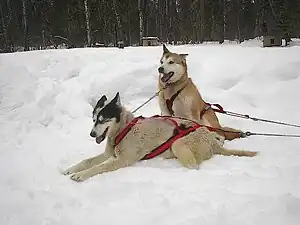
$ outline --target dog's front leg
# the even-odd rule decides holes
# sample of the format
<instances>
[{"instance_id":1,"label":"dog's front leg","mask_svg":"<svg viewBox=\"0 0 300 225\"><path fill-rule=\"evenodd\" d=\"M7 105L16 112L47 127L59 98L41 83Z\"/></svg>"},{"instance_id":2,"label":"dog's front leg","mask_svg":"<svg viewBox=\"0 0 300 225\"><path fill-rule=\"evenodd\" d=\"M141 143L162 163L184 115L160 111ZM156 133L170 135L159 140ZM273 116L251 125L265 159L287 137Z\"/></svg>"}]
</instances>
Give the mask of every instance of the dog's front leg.
<instances>
[{"instance_id":1,"label":"dog's front leg","mask_svg":"<svg viewBox=\"0 0 300 225\"><path fill-rule=\"evenodd\" d=\"M95 157L93 157L86 159L75 165L69 168L62 173L65 175L67 175L82 171L90 168L94 166L102 163L107 160L107 159L113 155L113 149L108 142L104 153L101 154Z\"/></svg>"},{"instance_id":2,"label":"dog's front leg","mask_svg":"<svg viewBox=\"0 0 300 225\"><path fill-rule=\"evenodd\" d=\"M121 160L123 159L117 158L116 158L112 156L108 160L101 164L93 167L89 169L76 173L71 176L71 179L75 181L83 181L93 176L103 173L113 171L133 164L136 161Z\"/></svg>"},{"instance_id":3,"label":"dog's front leg","mask_svg":"<svg viewBox=\"0 0 300 225\"><path fill-rule=\"evenodd\" d=\"M159 105L161 112L161 116L171 116L171 115L167 107L166 102L163 97L162 94L162 93L159 94L159 98L158 102L159 100Z\"/></svg>"},{"instance_id":4,"label":"dog's front leg","mask_svg":"<svg viewBox=\"0 0 300 225\"><path fill-rule=\"evenodd\" d=\"M106 153L103 153L99 155L98 156L89 158L84 160L77 164L69 168L62 173L65 175L67 175L82 171L90 168L96 165L100 164L106 160L110 157L110 155Z\"/></svg>"}]
</instances>

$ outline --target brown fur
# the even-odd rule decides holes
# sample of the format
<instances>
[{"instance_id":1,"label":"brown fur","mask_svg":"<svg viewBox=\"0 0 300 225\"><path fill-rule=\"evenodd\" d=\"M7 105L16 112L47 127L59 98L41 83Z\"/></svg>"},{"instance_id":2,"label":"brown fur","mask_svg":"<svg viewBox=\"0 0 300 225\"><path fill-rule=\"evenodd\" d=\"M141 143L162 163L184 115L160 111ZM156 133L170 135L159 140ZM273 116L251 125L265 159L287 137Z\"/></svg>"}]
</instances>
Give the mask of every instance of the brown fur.
<instances>
[{"instance_id":1,"label":"brown fur","mask_svg":"<svg viewBox=\"0 0 300 225\"><path fill-rule=\"evenodd\" d=\"M223 136L224 136L226 140L232 140L240 137L240 130L235 129L221 126L217 117L213 109L208 109L204 114L202 119L200 119L200 115L201 111L205 108L205 103L198 90L191 78L188 77L187 66L186 62L185 57L179 54L170 52L164 45L164 52L162 58L168 59L171 58L173 62L180 65L184 68L184 72L178 81L172 82L168 84L163 83L159 77L158 89L162 90L159 94L159 104L161 111L162 115L170 115L168 108L167 110L166 100L171 98L176 92L184 87L184 88L180 93L175 100L172 108L174 112L174 116L183 117L198 121L199 123L207 125L212 127L222 129L218 133Z\"/></svg>"}]
</instances>

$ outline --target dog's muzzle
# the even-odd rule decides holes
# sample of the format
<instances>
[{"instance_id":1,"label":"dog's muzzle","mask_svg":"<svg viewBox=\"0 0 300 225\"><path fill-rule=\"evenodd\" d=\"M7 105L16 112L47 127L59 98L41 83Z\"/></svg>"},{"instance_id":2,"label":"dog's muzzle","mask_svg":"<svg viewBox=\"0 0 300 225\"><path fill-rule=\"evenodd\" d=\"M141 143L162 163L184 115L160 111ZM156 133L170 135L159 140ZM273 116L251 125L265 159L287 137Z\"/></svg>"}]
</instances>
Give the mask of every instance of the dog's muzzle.
<instances>
[{"instance_id":1,"label":"dog's muzzle","mask_svg":"<svg viewBox=\"0 0 300 225\"><path fill-rule=\"evenodd\" d=\"M108 132L108 126L103 133L103 134L97 137L96 138L96 143L99 144L106 138L107 130Z\"/></svg>"},{"instance_id":2,"label":"dog's muzzle","mask_svg":"<svg viewBox=\"0 0 300 225\"><path fill-rule=\"evenodd\" d=\"M174 74L174 72L170 72L168 73L160 73L162 74L161 81L165 83L169 81L170 79Z\"/></svg>"}]
</instances>

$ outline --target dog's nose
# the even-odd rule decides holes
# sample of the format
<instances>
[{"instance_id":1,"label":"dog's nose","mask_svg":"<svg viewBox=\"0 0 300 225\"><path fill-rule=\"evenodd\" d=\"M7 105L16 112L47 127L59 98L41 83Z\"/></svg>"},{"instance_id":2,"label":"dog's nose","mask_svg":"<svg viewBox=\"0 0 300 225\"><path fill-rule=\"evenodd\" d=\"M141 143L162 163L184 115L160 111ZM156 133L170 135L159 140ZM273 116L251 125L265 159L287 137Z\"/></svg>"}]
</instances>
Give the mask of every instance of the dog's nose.
<instances>
[{"instance_id":1,"label":"dog's nose","mask_svg":"<svg viewBox=\"0 0 300 225\"><path fill-rule=\"evenodd\" d=\"M91 137L95 138L97 136L95 131L91 131L90 134Z\"/></svg>"},{"instance_id":2,"label":"dog's nose","mask_svg":"<svg viewBox=\"0 0 300 225\"><path fill-rule=\"evenodd\" d=\"M159 73L163 73L164 72L164 68L163 67L159 67L158 69Z\"/></svg>"}]
</instances>

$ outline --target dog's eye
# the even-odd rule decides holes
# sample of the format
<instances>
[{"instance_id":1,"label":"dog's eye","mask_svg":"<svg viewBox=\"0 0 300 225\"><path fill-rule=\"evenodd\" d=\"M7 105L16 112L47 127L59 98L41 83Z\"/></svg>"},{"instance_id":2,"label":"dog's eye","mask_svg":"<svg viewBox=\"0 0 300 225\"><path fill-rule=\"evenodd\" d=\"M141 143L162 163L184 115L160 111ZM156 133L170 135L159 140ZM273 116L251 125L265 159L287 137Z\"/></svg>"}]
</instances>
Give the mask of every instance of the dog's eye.
<instances>
[{"instance_id":1,"label":"dog's eye","mask_svg":"<svg viewBox=\"0 0 300 225\"><path fill-rule=\"evenodd\" d=\"M99 116L98 118L98 122L101 123L103 123L105 119L104 118L103 116Z\"/></svg>"},{"instance_id":2,"label":"dog's eye","mask_svg":"<svg viewBox=\"0 0 300 225\"><path fill-rule=\"evenodd\" d=\"M160 61L160 64L163 64L163 61Z\"/></svg>"},{"instance_id":3,"label":"dog's eye","mask_svg":"<svg viewBox=\"0 0 300 225\"><path fill-rule=\"evenodd\" d=\"M169 61L169 64L174 64L174 61Z\"/></svg>"}]
</instances>

